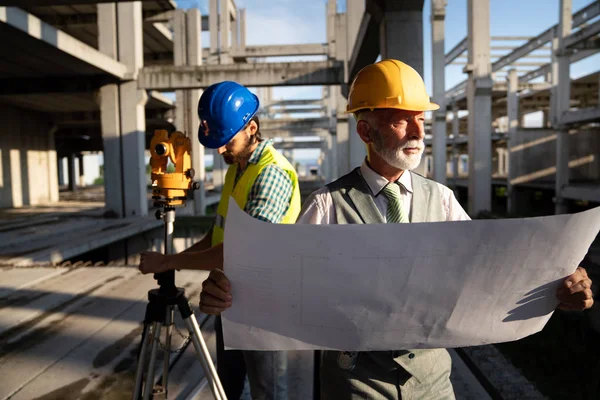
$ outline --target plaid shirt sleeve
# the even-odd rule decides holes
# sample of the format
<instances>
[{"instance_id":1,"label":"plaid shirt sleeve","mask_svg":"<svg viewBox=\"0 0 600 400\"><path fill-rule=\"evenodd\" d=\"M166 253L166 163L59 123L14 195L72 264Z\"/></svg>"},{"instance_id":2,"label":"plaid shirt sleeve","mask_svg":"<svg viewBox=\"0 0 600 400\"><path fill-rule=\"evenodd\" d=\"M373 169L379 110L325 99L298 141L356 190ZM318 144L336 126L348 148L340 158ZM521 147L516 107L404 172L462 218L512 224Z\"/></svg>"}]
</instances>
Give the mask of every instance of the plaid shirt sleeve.
<instances>
[{"instance_id":1,"label":"plaid shirt sleeve","mask_svg":"<svg viewBox=\"0 0 600 400\"><path fill-rule=\"evenodd\" d=\"M251 216L260 220L273 223L280 223L289 208L293 190L293 186L292 181L286 172L277 165L272 164L265 167L258 176L251 189L244 211Z\"/></svg>"}]
</instances>

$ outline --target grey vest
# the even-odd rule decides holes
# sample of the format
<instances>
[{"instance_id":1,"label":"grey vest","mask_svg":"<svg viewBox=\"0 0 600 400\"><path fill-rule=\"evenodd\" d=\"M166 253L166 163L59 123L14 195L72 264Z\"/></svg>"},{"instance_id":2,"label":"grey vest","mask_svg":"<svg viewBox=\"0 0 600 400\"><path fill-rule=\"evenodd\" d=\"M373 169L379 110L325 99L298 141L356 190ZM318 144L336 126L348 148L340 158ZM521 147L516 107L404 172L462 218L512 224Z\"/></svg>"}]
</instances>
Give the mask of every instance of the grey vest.
<instances>
[{"instance_id":1,"label":"grey vest","mask_svg":"<svg viewBox=\"0 0 600 400\"><path fill-rule=\"evenodd\" d=\"M353 379L365 382L377 378L378 370L383 374L398 369L399 365L413 377L410 381L410 385L403 387L403 391L419 392L418 387L426 392L439 384L451 390L450 382L446 378L439 382L439 378L449 376L450 370L450 357L445 349L417 349L413 350L362 352L357 361L366 366L362 370L367 371L363 377L359 377L361 369L360 365L354 372ZM358 167L350 173L327 185L331 194L338 224L377 223L384 223L384 220L373 200L374 195L360 172ZM440 189L436 183L410 171L413 187L413 193L410 218L410 223L446 221L446 217L442 206ZM367 367L376 364L379 368ZM409 390L413 385L417 386ZM449 398L453 397L450 393Z\"/></svg>"},{"instance_id":2,"label":"grey vest","mask_svg":"<svg viewBox=\"0 0 600 400\"><path fill-rule=\"evenodd\" d=\"M356 168L350 173L327 185L331 194L338 224L375 223L384 223L383 218L373 200L373 194L360 172L360 168ZM445 221L446 217L442 205L440 191L436 183L410 171L413 187L413 194L411 208L410 222L434 222Z\"/></svg>"}]
</instances>

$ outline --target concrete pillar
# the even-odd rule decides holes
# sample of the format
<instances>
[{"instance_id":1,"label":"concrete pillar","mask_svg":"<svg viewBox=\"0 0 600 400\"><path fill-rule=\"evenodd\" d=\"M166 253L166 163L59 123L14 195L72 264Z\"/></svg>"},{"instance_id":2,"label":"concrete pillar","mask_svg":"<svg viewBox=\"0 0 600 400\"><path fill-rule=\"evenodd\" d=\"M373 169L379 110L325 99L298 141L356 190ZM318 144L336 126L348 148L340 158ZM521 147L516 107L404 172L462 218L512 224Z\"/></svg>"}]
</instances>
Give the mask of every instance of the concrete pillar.
<instances>
[{"instance_id":1,"label":"concrete pillar","mask_svg":"<svg viewBox=\"0 0 600 400\"><path fill-rule=\"evenodd\" d=\"M68 190L71 191L75 191L77 188L76 181L75 160L75 154L71 153L68 157Z\"/></svg>"},{"instance_id":2,"label":"concrete pillar","mask_svg":"<svg viewBox=\"0 0 600 400\"><path fill-rule=\"evenodd\" d=\"M350 165L351 169L361 165L366 156L366 147L365 143L361 140L357 132L357 123L356 119L352 116L348 117L349 137L349 141L350 153L349 151Z\"/></svg>"},{"instance_id":3,"label":"concrete pillar","mask_svg":"<svg viewBox=\"0 0 600 400\"><path fill-rule=\"evenodd\" d=\"M440 109L433 112L433 133L433 179L442 184L446 185L446 155L447 151L446 116L445 93L445 61L444 34L445 4L446 0L431 0L431 7L432 45L432 66L433 88L433 100L440 105Z\"/></svg>"},{"instance_id":4,"label":"concrete pillar","mask_svg":"<svg viewBox=\"0 0 600 400\"><path fill-rule=\"evenodd\" d=\"M65 185L64 174L63 159L64 158L61 157L57 158L57 165L58 179L58 183L59 187Z\"/></svg>"},{"instance_id":5,"label":"concrete pillar","mask_svg":"<svg viewBox=\"0 0 600 400\"><path fill-rule=\"evenodd\" d=\"M235 17L231 23L231 45L232 49L237 49L239 45L239 22L237 12L236 13Z\"/></svg>"},{"instance_id":6,"label":"concrete pillar","mask_svg":"<svg viewBox=\"0 0 600 400\"><path fill-rule=\"evenodd\" d=\"M380 27L380 51L382 59L389 58L399 59L412 67L422 76L424 75L423 58L423 18L422 13L423 1L411 1L410 3L393 0L383 0L383 9L385 10ZM410 38L410 40L401 40L398 38Z\"/></svg>"},{"instance_id":7,"label":"concrete pillar","mask_svg":"<svg viewBox=\"0 0 600 400\"><path fill-rule=\"evenodd\" d=\"M56 148L55 143L55 130L53 127L48 133L48 140L47 144L48 152L47 164L48 184L48 198L50 202L59 202L59 180L58 164Z\"/></svg>"},{"instance_id":8,"label":"concrete pillar","mask_svg":"<svg viewBox=\"0 0 600 400\"><path fill-rule=\"evenodd\" d=\"M106 207L123 217L147 215L148 211L144 153L145 145L145 105L147 98L145 90L138 90L136 81L130 81L117 85L106 85L101 88L100 102L102 131L104 146L105 184ZM127 65L129 71L134 77L143 65L143 23L141 1L115 4L98 4L98 15L99 50Z\"/></svg>"},{"instance_id":9,"label":"concrete pillar","mask_svg":"<svg viewBox=\"0 0 600 400\"><path fill-rule=\"evenodd\" d=\"M562 191L569 183L569 137L568 130L562 123L562 114L570 109L570 62L569 55L565 53L564 38L570 34L572 29L572 0L560 0L559 22L558 35L558 49L554 49L553 66L553 84L555 91L552 95L555 100L554 102L555 112L553 124L557 132L556 151L556 169L555 192L555 214L567 213L567 205L565 200L562 196Z\"/></svg>"},{"instance_id":10,"label":"concrete pillar","mask_svg":"<svg viewBox=\"0 0 600 400\"><path fill-rule=\"evenodd\" d=\"M182 9L175 9L173 16L173 46L174 66L182 66L187 65L187 42L186 38L187 34L186 23L186 12ZM175 127L176 129L187 133L186 126L185 109L186 111L186 91L182 90L176 90Z\"/></svg>"},{"instance_id":11,"label":"concrete pillar","mask_svg":"<svg viewBox=\"0 0 600 400\"><path fill-rule=\"evenodd\" d=\"M78 163L78 185L83 187L84 185L85 187L85 180L84 161L84 157L81 153L77 155Z\"/></svg>"},{"instance_id":12,"label":"concrete pillar","mask_svg":"<svg viewBox=\"0 0 600 400\"><path fill-rule=\"evenodd\" d=\"M490 7L489 0L468 0L468 63L465 69L469 76L467 86L467 93L469 137L469 204L468 211L470 215L475 215L481 211L491 211L491 133L492 129L491 96L493 84L491 77L490 48Z\"/></svg>"},{"instance_id":13,"label":"concrete pillar","mask_svg":"<svg viewBox=\"0 0 600 400\"><path fill-rule=\"evenodd\" d=\"M231 27L229 9L229 0L219 0L219 45L220 63L226 64L231 62L230 57L230 33Z\"/></svg>"},{"instance_id":14,"label":"concrete pillar","mask_svg":"<svg viewBox=\"0 0 600 400\"><path fill-rule=\"evenodd\" d=\"M208 59L208 63L218 63L220 58L219 57L219 19L218 4L219 0L209 0L209 19L210 51L210 55Z\"/></svg>"},{"instance_id":15,"label":"concrete pillar","mask_svg":"<svg viewBox=\"0 0 600 400\"><path fill-rule=\"evenodd\" d=\"M519 105L517 93L518 89L518 75L516 69L511 69L508 74L507 110L508 118L508 132L507 149L509 160L508 158L507 173L507 212L512 214L515 210L515 202L514 193L511 182L515 178L512 164L510 160L513 147L516 139L516 135L519 124Z\"/></svg>"},{"instance_id":16,"label":"concrete pillar","mask_svg":"<svg viewBox=\"0 0 600 400\"><path fill-rule=\"evenodd\" d=\"M328 45L328 56L331 58L335 58L337 53L336 52L336 32L335 19L337 11L336 4L336 0L327 0L326 19L326 37Z\"/></svg>"},{"instance_id":17,"label":"concrete pillar","mask_svg":"<svg viewBox=\"0 0 600 400\"><path fill-rule=\"evenodd\" d=\"M205 200L205 174L204 147L200 145L196 133L198 129L197 105L201 94L201 90L176 90L177 105L176 110L176 128L190 137L192 146L191 152L192 160L192 167L195 172L194 182L200 182L200 188L193 193L188 194L194 198L192 204L188 204L185 212L195 215L204 215L206 207ZM200 10L194 8L187 11L179 9L175 10L173 21L174 33L174 59L175 65L202 65L201 30L201 17Z\"/></svg>"},{"instance_id":18,"label":"concrete pillar","mask_svg":"<svg viewBox=\"0 0 600 400\"><path fill-rule=\"evenodd\" d=\"M246 9L240 9L239 16L239 26L240 36L239 47L241 50L245 50L246 46Z\"/></svg>"},{"instance_id":19,"label":"concrete pillar","mask_svg":"<svg viewBox=\"0 0 600 400\"><path fill-rule=\"evenodd\" d=\"M136 81L131 81L120 84L120 94L121 132L123 151L123 177L125 201L124 206L124 217L148 215L148 204L145 171L145 105L147 101L147 95L145 90L139 90ZM130 73L136 75L139 69L143 67L143 31L142 2L136 2L118 3L118 21L119 61L127 66Z\"/></svg>"},{"instance_id":20,"label":"concrete pillar","mask_svg":"<svg viewBox=\"0 0 600 400\"><path fill-rule=\"evenodd\" d=\"M116 83L100 87L100 95L101 127L103 143L104 173L105 203L106 208L113 211L119 216L123 216L123 205L124 201L123 186L123 175L121 133L119 102L119 87ZM115 59L118 59L117 48L117 23L116 4L112 3L97 4L98 26L98 46L100 51Z\"/></svg>"},{"instance_id":21,"label":"concrete pillar","mask_svg":"<svg viewBox=\"0 0 600 400\"><path fill-rule=\"evenodd\" d=\"M191 150L192 154L192 167L195 172L194 182L195 181L200 183L200 188L194 194L194 215L205 215L206 211L205 184L206 179L205 152L205 148L200 144L196 134L198 130L199 122L197 114L197 105L202 92L201 90L195 89L187 91L187 98L186 114L188 134L191 140L192 146ZM201 38L202 30L201 21L202 17L199 9L194 8L187 10L187 59L188 65L202 65L202 42Z\"/></svg>"},{"instance_id":22,"label":"concrete pillar","mask_svg":"<svg viewBox=\"0 0 600 400\"><path fill-rule=\"evenodd\" d=\"M452 129L453 141L452 145L453 161L453 181L455 193L458 193L457 186L457 179L459 174L458 167L458 160L459 156L457 143L459 134L459 122L458 107L456 102L453 102L452 105L453 118L452 123Z\"/></svg>"}]
</instances>

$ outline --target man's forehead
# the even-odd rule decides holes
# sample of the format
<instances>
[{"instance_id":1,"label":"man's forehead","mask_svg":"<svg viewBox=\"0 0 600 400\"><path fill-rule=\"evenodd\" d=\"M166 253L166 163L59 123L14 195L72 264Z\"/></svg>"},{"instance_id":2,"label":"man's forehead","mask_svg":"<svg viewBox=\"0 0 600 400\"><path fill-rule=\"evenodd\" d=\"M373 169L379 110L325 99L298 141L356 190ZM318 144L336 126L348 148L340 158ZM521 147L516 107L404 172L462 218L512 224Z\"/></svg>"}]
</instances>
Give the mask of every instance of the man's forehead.
<instances>
[{"instance_id":1,"label":"man's forehead","mask_svg":"<svg viewBox=\"0 0 600 400\"><path fill-rule=\"evenodd\" d=\"M387 108L389 109L378 109L374 110L377 117L385 120L396 119L400 119L419 116L424 115L424 111L411 111L407 110L395 109Z\"/></svg>"}]
</instances>

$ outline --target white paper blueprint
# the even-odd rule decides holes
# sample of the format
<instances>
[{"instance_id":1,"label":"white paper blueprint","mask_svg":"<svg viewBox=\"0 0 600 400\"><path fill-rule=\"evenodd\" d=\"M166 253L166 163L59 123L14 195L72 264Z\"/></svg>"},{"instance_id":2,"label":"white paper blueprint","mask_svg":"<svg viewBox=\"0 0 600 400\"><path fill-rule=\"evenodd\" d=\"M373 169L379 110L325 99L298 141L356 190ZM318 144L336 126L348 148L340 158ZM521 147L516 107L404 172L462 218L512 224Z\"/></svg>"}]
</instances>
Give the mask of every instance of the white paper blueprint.
<instances>
[{"instance_id":1,"label":"white paper blueprint","mask_svg":"<svg viewBox=\"0 0 600 400\"><path fill-rule=\"evenodd\" d=\"M331 225L286 225L265 223L248 216L230 200L225 232L224 269L232 284L233 306L222 314L225 345L231 348L262 350L310 349L377 350L463 347L516 340L540 331L551 316L558 303L555 292L564 278L574 272L600 229L600 207L576 214L523 219L485 220L434 223Z\"/></svg>"}]
</instances>

